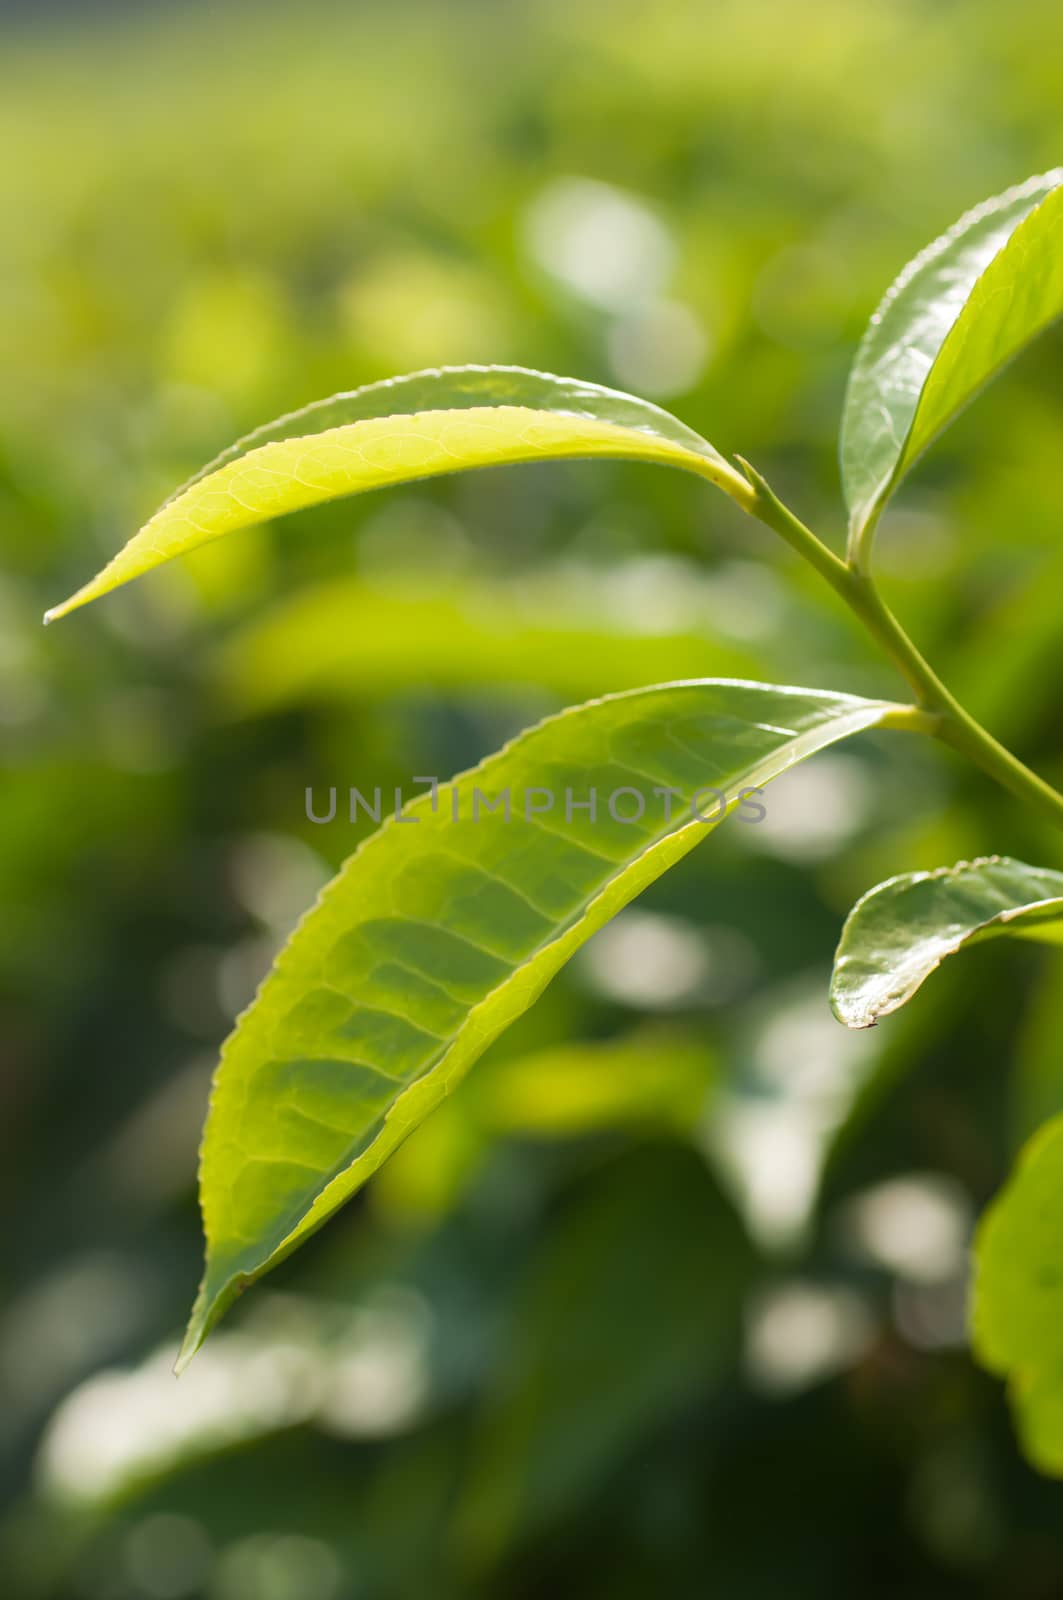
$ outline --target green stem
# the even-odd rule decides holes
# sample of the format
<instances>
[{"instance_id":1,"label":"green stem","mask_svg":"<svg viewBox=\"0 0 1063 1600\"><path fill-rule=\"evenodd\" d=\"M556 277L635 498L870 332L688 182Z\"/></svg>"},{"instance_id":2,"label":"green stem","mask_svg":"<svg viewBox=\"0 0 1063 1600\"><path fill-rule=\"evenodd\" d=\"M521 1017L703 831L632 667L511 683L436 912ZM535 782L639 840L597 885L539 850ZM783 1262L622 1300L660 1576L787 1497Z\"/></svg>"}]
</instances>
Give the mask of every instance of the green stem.
<instances>
[{"instance_id":1,"label":"green stem","mask_svg":"<svg viewBox=\"0 0 1063 1600\"><path fill-rule=\"evenodd\" d=\"M760 475L739 457L742 467L758 495L751 513L785 540L826 579L868 630L910 685L921 710L935 715L925 730L962 754L1058 827L1063 827L1063 797L1001 744L958 702L929 665L882 598L870 576L841 560L783 505Z\"/></svg>"}]
</instances>

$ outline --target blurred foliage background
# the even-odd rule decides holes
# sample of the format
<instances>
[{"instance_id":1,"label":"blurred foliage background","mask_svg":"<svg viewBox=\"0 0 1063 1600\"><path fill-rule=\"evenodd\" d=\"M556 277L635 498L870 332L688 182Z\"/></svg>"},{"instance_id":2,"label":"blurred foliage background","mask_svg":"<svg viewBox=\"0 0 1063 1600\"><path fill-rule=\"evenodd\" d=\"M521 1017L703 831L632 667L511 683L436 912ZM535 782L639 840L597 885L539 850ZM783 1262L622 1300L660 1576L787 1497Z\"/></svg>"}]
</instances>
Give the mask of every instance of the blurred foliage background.
<instances>
[{"instance_id":1,"label":"blurred foliage background","mask_svg":"<svg viewBox=\"0 0 1063 1600\"><path fill-rule=\"evenodd\" d=\"M510 469L325 508L208 548L44 634L39 614L89 575L186 474L248 427L333 390L437 362L517 362L629 387L672 406L723 449L747 454L813 525L841 538L835 432L851 349L880 294L907 257L979 199L1058 161L1063 12L1047 0L703 0L93 6L87 1L0 13L0 1173L6 1221L0 1267L0 1569L15 1600L520 1600L527 1596L1050 1597L1063 1593L1061 1493L1020 1461L1000 1387L974 1368L963 1345L968 1236L1027 1132L1063 1102L1061 960L1028 947L976 949L883 1027L849 1036L828 1015L825 980L843 912L878 877L996 849L1058 865L1058 844L977 775L899 735L867 737L777 784L763 826L724 829L594 942L360 1198L234 1312L178 1386L168 1372L199 1270L195 1148L217 1047L291 923L357 838L357 827L307 821L304 792L452 773L552 706L660 677L724 673L892 695L899 687L824 591L728 502L679 475L615 464ZM1060 334L1052 333L942 440L886 519L879 542L886 592L956 691L1049 777L1063 778Z\"/></svg>"}]
</instances>

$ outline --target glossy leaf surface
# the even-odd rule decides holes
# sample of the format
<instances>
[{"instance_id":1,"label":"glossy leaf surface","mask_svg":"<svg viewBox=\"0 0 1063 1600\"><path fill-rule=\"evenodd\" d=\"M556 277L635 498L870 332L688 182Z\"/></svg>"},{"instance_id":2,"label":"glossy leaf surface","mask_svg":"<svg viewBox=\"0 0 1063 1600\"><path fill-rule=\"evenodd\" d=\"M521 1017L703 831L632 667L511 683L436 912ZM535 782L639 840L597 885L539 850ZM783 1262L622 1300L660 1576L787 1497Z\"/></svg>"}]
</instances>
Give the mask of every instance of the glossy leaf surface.
<instances>
[{"instance_id":1,"label":"glossy leaf surface","mask_svg":"<svg viewBox=\"0 0 1063 1600\"><path fill-rule=\"evenodd\" d=\"M910 262L890 288L873 317L855 359L847 391L841 437L843 483L850 514L850 549L894 488L942 429L1002 367L1063 311L1063 170L1036 177L976 207Z\"/></svg>"},{"instance_id":2,"label":"glossy leaf surface","mask_svg":"<svg viewBox=\"0 0 1063 1600\"><path fill-rule=\"evenodd\" d=\"M875 887L855 905L845 924L835 959L830 998L837 1017L851 1027L866 1027L906 1003L944 959L973 943L1005 934L1051 943L1063 943L1063 874L1002 857L990 857L931 872L902 874Z\"/></svg>"},{"instance_id":3,"label":"glossy leaf surface","mask_svg":"<svg viewBox=\"0 0 1063 1600\"><path fill-rule=\"evenodd\" d=\"M517 368L469 367L428 371L386 381L316 403L270 423L233 445L174 495L91 582L45 616L51 621L165 562L229 532L337 498L420 479L486 466L572 458L620 458L682 467L712 481L748 507L754 494L744 477L695 432L655 405L607 388Z\"/></svg>"},{"instance_id":4,"label":"glossy leaf surface","mask_svg":"<svg viewBox=\"0 0 1063 1600\"><path fill-rule=\"evenodd\" d=\"M186 1361L242 1287L285 1256L342 1205L443 1098L495 1037L532 1004L553 975L594 932L704 837L729 803L835 741L870 727L910 724L908 709L852 697L720 679L656 686L591 702L540 723L476 768L417 800L365 841L303 920L226 1044L217 1074L202 1152L201 1196L207 1245L206 1275L181 1358Z\"/></svg>"}]
</instances>

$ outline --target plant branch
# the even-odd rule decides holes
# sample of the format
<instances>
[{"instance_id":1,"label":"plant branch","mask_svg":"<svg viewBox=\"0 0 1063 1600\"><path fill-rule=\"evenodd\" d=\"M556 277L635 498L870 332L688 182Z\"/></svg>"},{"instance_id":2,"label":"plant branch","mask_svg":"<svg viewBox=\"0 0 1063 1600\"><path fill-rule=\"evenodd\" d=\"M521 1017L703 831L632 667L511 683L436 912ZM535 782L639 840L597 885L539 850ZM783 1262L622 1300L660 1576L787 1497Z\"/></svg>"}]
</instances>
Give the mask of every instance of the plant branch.
<instances>
[{"instance_id":1,"label":"plant branch","mask_svg":"<svg viewBox=\"0 0 1063 1600\"><path fill-rule=\"evenodd\" d=\"M778 498L763 477L742 456L736 456L738 461L755 492L753 504L744 508L753 516L778 534L801 555L843 596L851 574L846 564L786 507Z\"/></svg>"},{"instance_id":2,"label":"plant branch","mask_svg":"<svg viewBox=\"0 0 1063 1600\"><path fill-rule=\"evenodd\" d=\"M1063 827L1063 797L1001 744L956 700L919 651L884 601L870 575L841 560L780 501L763 478L739 456L740 464L757 493L751 514L778 533L826 579L870 633L912 688L919 708L935 715L932 726L919 727L963 755L1058 827Z\"/></svg>"}]
</instances>

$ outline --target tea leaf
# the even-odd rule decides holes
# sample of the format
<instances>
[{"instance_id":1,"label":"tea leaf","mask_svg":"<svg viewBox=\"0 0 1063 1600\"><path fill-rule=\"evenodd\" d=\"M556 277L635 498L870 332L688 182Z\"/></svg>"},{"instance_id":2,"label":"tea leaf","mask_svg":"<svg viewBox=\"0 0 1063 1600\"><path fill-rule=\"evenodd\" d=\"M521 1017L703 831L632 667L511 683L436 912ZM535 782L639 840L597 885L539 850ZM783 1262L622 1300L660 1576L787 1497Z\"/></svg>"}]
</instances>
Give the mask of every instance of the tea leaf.
<instances>
[{"instance_id":1,"label":"tea leaf","mask_svg":"<svg viewBox=\"0 0 1063 1600\"><path fill-rule=\"evenodd\" d=\"M852 1028L867 1027L907 1002L945 958L973 943L1006 934L1049 943L1063 943L1063 873L1035 867L1003 857L989 857L930 872L902 874L875 887L858 902L847 919L836 954L831 989L831 1003L838 1018Z\"/></svg>"},{"instance_id":2,"label":"tea leaf","mask_svg":"<svg viewBox=\"0 0 1063 1600\"><path fill-rule=\"evenodd\" d=\"M232 531L320 503L374 489L479 467L530 461L606 457L655 462L684 468L712 481L748 509L755 495L747 480L695 432L655 405L607 388L517 368L461 367L411 374L323 400L266 425L232 446L173 495L94 579L45 615L50 622L169 560Z\"/></svg>"},{"instance_id":3,"label":"tea leaf","mask_svg":"<svg viewBox=\"0 0 1063 1600\"><path fill-rule=\"evenodd\" d=\"M224 1047L205 1133L200 1176L207 1255L205 1278L181 1356L183 1365L241 1289L286 1256L345 1202L441 1101L494 1038L530 1006L556 972L589 937L699 842L750 787L759 787L823 747L869 727L910 724L909 709L837 694L706 679L631 691L571 709L527 731L476 768L418 799L362 843L300 924Z\"/></svg>"},{"instance_id":4,"label":"tea leaf","mask_svg":"<svg viewBox=\"0 0 1063 1600\"><path fill-rule=\"evenodd\" d=\"M859 548L889 495L933 440L994 375L1063 311L1063 168L1028 181L977 206L907 265L875 311L853 364L845 402L841 435L842 480L850 513L850 553Z\"/></svg>"}]
</instances>

